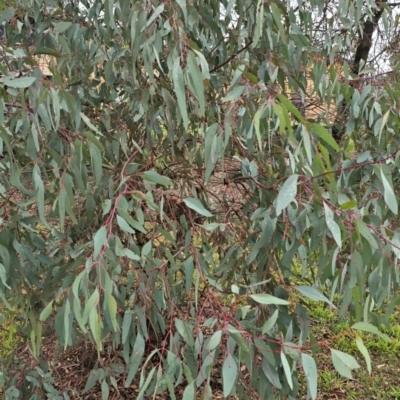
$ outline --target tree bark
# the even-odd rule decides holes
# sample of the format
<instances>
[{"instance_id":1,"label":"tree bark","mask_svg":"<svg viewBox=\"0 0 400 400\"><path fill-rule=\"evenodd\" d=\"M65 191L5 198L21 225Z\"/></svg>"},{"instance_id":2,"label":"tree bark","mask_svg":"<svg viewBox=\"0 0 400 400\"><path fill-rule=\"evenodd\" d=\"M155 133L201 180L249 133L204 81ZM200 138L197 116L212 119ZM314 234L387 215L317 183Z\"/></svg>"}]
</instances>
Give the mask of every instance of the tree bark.
<instances>
[{"instance_id":1,"label":"tree bark","mask_svg":"<svg viewBox=\"0 0 400 400\"><path fill-rule=\"evenodd\" d=\"M359 43L356 50L353 61L350 67L351 72L356 75L359 75L360 64L362 60L366 63L368 59L369 53L372 46L372 36L381 17L384 10L382 3L387 1L385 0L376 2L379 8L376 10L372 20L366 20L364 23L363 33L360 32ZM347 118L345 118L347 111L347 101L343 99L340 105L339 105L333 127L332 128L332 135L338 143L344 135Z\"/></svg>"}]
</instances>

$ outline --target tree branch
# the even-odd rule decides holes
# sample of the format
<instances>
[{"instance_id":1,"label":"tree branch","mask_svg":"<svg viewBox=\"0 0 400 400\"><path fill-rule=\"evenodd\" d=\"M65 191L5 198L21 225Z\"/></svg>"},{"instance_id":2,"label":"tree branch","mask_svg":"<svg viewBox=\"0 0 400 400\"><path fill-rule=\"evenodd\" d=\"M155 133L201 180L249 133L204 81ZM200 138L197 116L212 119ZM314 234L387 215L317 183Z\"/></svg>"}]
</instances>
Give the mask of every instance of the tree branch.
<instances>
[{"instance_id":1,"label":"tree branch","mask_svg":"<svg viewBox=\"0 0 400 400\"><path fill-rule=\"evenodd\" d=\"M372 44L372 39L375 29L384 10L383 4L387 0L381 1L377 0L376 3L379 7L375 13L372 20L366 20L364 23L364 27L363 32L356 50L353 62L350 67L352 74L359 75L360 63L363 60L366 64ZM343 100L338 108L332 131L332 135L336 141L340 141L345 131L345 121L343 121L343 116L346 115L347 101Z\"/></svg>"},{"instance_id":2,"label":"tree branch","mask_svg":"<svg viewBox=\"0 0 400 400\"><path fill-rule=\"evenodd\" d=\"M210 69L210 73L214 72L226 65L228 63L238 55L250 46L253 41L252 39L251 39L248 44L247 44L241 49L237 52L233 54L226 60L222 63L211 70Z\"/></svg>"}]
</instances>

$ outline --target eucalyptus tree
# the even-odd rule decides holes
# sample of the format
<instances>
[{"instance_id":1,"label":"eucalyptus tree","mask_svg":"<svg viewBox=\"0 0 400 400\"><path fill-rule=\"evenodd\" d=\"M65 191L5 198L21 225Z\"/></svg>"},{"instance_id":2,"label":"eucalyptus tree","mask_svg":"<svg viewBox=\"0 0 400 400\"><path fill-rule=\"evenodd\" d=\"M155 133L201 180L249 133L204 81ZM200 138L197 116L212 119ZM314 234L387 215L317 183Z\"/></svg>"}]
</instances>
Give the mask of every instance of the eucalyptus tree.
<instances>
[{"instance_id":1,"label":"eucalyptus tree","mask_svg":"<svg viewBox=\"0 0 400 400\"><path fill-rule=\"evenodd\" d=\"M394 57L386 68L391 74L376 76L373 52L358 47L367 40L370 45L385 32L390 44L380 49L393 54L398 19L388 3L371 1L321 1L183 0L171 1L89 0L61 2L50 7L47 0L14 0L1 5L0 21L5 27L0 44L0 165L1 171L0 294L3 315L20 314L20 336L40 368L14 354L1 368L0 383L9 398L68 398L69 388L57 389L51 382L52 364L41 355L48 340L56 340L63 350L80 343L82 337L95 343L101 361L105 350L118 353L121 363L92 370L86 389L99 381L104 399L123 373L125 388L137 381L137 398L160 393L189 400L199 393L209 399L216 387L212 376L221 374L223 395L248 399L254 391L264 398L317 398L317 349L308 314L309 302L321 300L351 321L353 329L379 334L398 302L400 235L397 225L398 203L395 188L399 182L398 83L388 78L396 73ZM331 349L333 365L342 376L352 378L352 370L361 367L354 357L337 349ZM312 114L296 108L293 94L316 107ZM360 337L356 343L371 372L370 356ZM45 59L51 73L43 75L40 65Z\"/></svg>"}]
</instances>

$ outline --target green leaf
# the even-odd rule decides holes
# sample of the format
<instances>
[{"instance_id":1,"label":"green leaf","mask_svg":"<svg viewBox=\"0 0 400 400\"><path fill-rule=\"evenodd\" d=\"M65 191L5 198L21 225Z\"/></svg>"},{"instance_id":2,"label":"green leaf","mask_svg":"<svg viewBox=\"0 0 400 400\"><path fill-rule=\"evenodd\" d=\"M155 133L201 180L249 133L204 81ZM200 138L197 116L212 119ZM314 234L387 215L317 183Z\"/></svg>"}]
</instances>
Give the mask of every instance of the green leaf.
<instances>
[{"instance_id":1,"label":"green leaf","mask_svg":"<svg viewBox=\"0 0 400 400\"><path fill-rule=\"evenodd\" d=\"M40 55L44 54L45 55L49 55L55 57L59 57L62 55L56 50L51 48L45 47L40 47L34 51L34 55Z\"/></svg>"},{"instance_id":2,"label":"green leaf","mask_svg":"<svg viewBox=\"0 0 400 400\"><path fill-rule=\"evenodd\" d=\"M278 7L275 3L271 3L271 9L274 20L278 28L278 33L279 31L280 38L285 46L287 43L287 41L286 34L283 27L281 20L282 16L280 11Z\"/></svg>"},{"instance_id":3,"label":"green leaf","mask_svg":"<svg viewBox=\"0 0 400 400\"><path fill-rule=\"evenodd\" d=\"M8 284L7 286L7 277L6 270L3 264L1 262L0 265L0 279L4 286L11 290L11 288Z\"/></svg>"},{"instance_id":4,"label":"green leaf","mask_svg":"<svg viewBox=\"0 0 400 400\"><path fill-rule=\"evenodd\" d=\"M175 318L175 325L179 333L184 339L189 346L192 347L194 346L194 342L190 326L188 326L188 324L181 320L177 318Z\"/></svg>"},{"instance_id":5,"label":"green leaf","mask_svg":"<svg viewBox=\"0 0 400 400\"><path fill-rule=\"evenodd\" d=\"M253 38L253 42L251 46L251 48L255 48L257 45L262 35L263 30L264 16L264 0L258 0L256 8L256 18L255 22L256 22L254 30Z\"/></svg>"},{"instance_id":6,"label":"green leaf","mask_svg":"<svg viewBox=\"0 0 400 400\"><path fill-rule=\"evenodd\" d=\"M193 258L191 255L185 262L184 266L185 270L185 283L186 293L189 293L192 286L193 281L194 267Z\"/></svg>"},{"instance_id":7,"label":"green leaf","mask_svg":"<svg viewBox=\"0 0 400 400\"><path fill-rule=\"evenodd\" d=\"M187 23L187 9L186 0L177 0L177 2L181 9L184 15L185 23L186 25Z\"/></svg>"},{"instance_id":8,"label":"green leaf","mask_svg":"<svg viewBox=\"0 0 400 400\"><path fill-rule=\"evenodd\" d=\"M65 32L72 24L72 22L66 21L62 21L64 22L59 22L54 24L54 28L56 32L61 33Z\"/></svg>"},{"instance_id":9,"label":"green leaf","mask_svg":"<svg viewBox=\"0 0 400 400\"><path fill-rule=\"evenodd\" d=\"M51 302L47 304L47 305L42 311L39 317L39 320L43 322L47 320L47 319L51 314L53 310L52 305L54 300L51 301Z\"/></svg>"},{"instance_id":10,"label":"green leaf","mask_svg":"<svg viewBox=\"0 0 400 400\"><path fill-rule=\"evenodd\" d=\"M224 397L228 397L232 390L236 382L238 368L234 359L230 353L228 353L227 356L224 361L222 370L223 390Z\"/></svg>"},{"instance_id":11,"label":"green leaf","mask_svg":"<svg viewBox=\"0 0 400 400\"><path fill-rule=\"evenodd\" d=\"M192 381L185 389L183 393L182 400L195 400L196 388L195 381Z\"/></svg>"},{"instance_id":12,"label":"green leaf","mask_svg":"<svg viewBox=\"0 0 400 400\"><path fill-rule=\"evenodd\" d=\"M194 94L199 102L200 116L205 116L205 106L206 108L204 92L203 76L201 71L197 63L195 53L190 50L187 59L188 64L187 67L190 78L192 82L192 86L194 90Z\"/></svg>"},{"instance_id":13,"label":"green leaf","mask_svg":"<svg viewBox=\"0 0 400 400\"><path fill-rule=\"evenodd\" d=\"M150 384L151 381L156 370L156 367L155 367L151 369L144 383L141 387L138 395L138 399L141 399L144 393ZM144 370L142 370L142 375L144 372Z\"/></svg>"},{"instance_id":14,"label":"green leaf","mask_svg":"<svg viewBox=\"0 0 400 400\"><path fill-rule=\"evenodd\" d=\"M94 243L94 247L93 258L96 259L104 245L107 243L107 230L105 226L102 226L95 234L93 238Z\"/></svg>"},{"instance_id":15,"label":"green leaf","mask_svg":"<svg viewBox=\"0 0 400 400\"><path fill-rule=\"evenodd\" d=\"M67 300L65 305L64 312L64 320L63 318L64 326L64 350L66 349L68 345L71 341L71 329L70 321L69 323L71 309L69 300Z\"/></svg>"},{"instance_id":16,"label":"green leaf","mask_svg":"<svg viewBox=\"0 0 400 400\"><path fill-rule=\"evenodd\" d=\"M113 326L114 332L119 332L119 327L117 324L117 303L115 299L110 292L106 292L105 295L107 305L111 320L112 326Z\"/></svg>"},{"instance_id":17,"label":"green leaf","mask_svg":"<svg viewBox=\"0 0 400 400\"><path fill-rule=\"evenodd\" d=\"M94 135L94 134L89 131L83 131L82 134L92 143L98 147L101 152L104 151L104 148L100 142Z\"/></svg>"},{"instance_id":18,"label":"green leaf","mask_svg":"<svg viewBox=\"0 0 400 400\"><path fill-rule=\"evenodd\" d=\"M149 182L159 184L165 186L169 186L173 185L173 183L170 178L166 177L163 176L154 171L145 171L141 176L143 179Z\"/></svg>"},{"instance_id":19,"label":"green leaf","mask_svg":"<svg viewBox=\"0 0 400 400\"><path fill-rule=\"evenodd\" d=\"M293 390L293 389L292 370L291 369L286 356L284 352L282 352L280 353L281 357L282 365L285 373L286 379L290 388Z\"/></svg>"},{"instance_id":20,"label":"green leaf","mask_svg":"<svg viewBox=\"0 0 400 400\"><path fill-rule=\"evenodd\" d=\"M32 77L27 76L23 77L14 79L8 78L0 78L0 82L12 88L20 88L24 89L30 87L37 79L36 77Z\"/></svg>"},{"instance_id":21,"label":"green leaf","mask_svg":"<svg viewBox=\"0 0 400 400\"><path fill-rule=\"evenodd\" d=\"M350 355L334 349L331 349L332 360L335 368L339 374L348 379L353 379L351 371L354 369L360 368L360 366L357 362L354 357Z\"/></svg>"},{"instance_id":22,"label":"green leaf","mask_svg":"<svg viewBox=\"0 0 400 400\"><path fill-rule=\"evenodd\" d=\"M100 150L98 146L91 142L89 142L89 145L91 160L92 165L96 183L97 187L100 184L103 173L102 170L102 155Z\"/></svg>"},{"instance_id":23,"label":"green leaf","mask_svg":"<svg viewBox=\"0 0 400 400\"><path fill-rule=\"evenodd\" d=\"M278 298L268 294L254 294L249 296L258 303L266 305L272 305L270 304L277 305L289 305L289 302L286 300Z\"/></svg>"},{"instance_id":24,"label":"green leaf","mask_svg":"<svg viewBox=\"0 0 400 400\"><path fill-rule=\"evenodd\" d=\"M132 317L132 312L130 312L129 310L125 312L123 320L122 329L122 344L125 344L126 341L130 332L132 321L133 315Z\"/></svg>"},{"instance_id":25,"label":"green leaf","mask_svg":"<svg viewBox=\"0 0 400 400\"><path fill-rule=\"evenodd\" d=\"M298 175L294 174L289 177L282 186L279 192L276 202L276 215L279 216L284 209L292 202L296 200L295 199L297 194L297 189Z\"/></svg>"},{"instance_id":26,"label":"green leaf","mask_svg":"<svg viewBox=\"0 0 400 400\"><path fill-rule=\"evenodd\" d=\"M87 126L96 133L100 136L103 136L103 134L92 124L90 120L85 114L81 112L80 115L80 116Z\"/></svg>"},{"instance_id":27,"label":"green leaf","mask_svg":"<svg viewBox=\"0 0 400 400\"><path fill-rule=\"evenodd\" d=\"M176 56L173 66L172 71L174 87L175 93L177 97L178 105L184 125L185 129L188 130L189 120L186 105L186 99L184 81L184 77L182 69L180 65L180 58Z\"/></svg>"},{"instance_id":28,"label":"green leaf","mask_svg":"<svg viewBox=\"0 0 400 400\"><path fill-rule=\"evenodd\" d=\"M278 308L273 314L264 324L262 330L262 334L268 333L273 327L275 325L278 318L279 312Z\"/></svg>"},{"instance_id":29,"label":"green leaf","mask_svg":"<svg viewBox=\"0 0 400 400\"><path fill-rule=\"evenodd\" d=\"M264 108L262 108L256 111L253 121L255 129L257 140L259 147L260 151L262 151L262 140L260 128L260 122L261 116L264 111Z\"/></svg>"},{"instance_id":30,"label":"green leaf","mask_svg":"<svg viewBox=\"0 0 400 400\"><path fill-rule=\"evenodd\" d=\"M90 329L96 344L98 351L102 351L101 330L102 332L100 318L98 313L96 307L94 307L90 310L89 317L89 323Z\"/></svg>"},{"instance_id":31,"label":"green leaf","mask_svg":"<svg viewBox=\"0 0 400 400\"><path fill-rule=\"evenodd\" d=\"M384 115L382 118L382 120L379 132L378 134L379 140L380 141L383 130L387 123L389 115L390 115L391 109L389 109Z\"/></svg>"},{"instance_id":32,"label":"green leaf","mask_svg":"<svg viewBox=\"0 0 400 400\"><path fill-rule=\"evenodd\" d=\"M60 227L62 231L64 229L65 217L66 208L67 196L67 192L64 186L62 186L60 190L59 196L58 199L59 211L60 223Z\"/></svg>"},{"instance_id":33,"label":"green leaf","mask_svg":"<svg viewBox=\"0 0 400 400\"><path fill-rule=\"evenodd\" d=\"M145 342L141 334L138 332L135 342L130 360L130 363L128 367L128 375L126 379L124 387L129 388L136 374L138 369L141 364L142 358L145 351Z\"/></svg>"},{"instance_id":34,"label":"green leaf","mask_svg":"<svg viewBox=\"0 0 400 400\"><path fill-rule=\"evenodd\" d=\"M97 304L98 306L99 298L99 292L97 288L95 288L95 290L87 301L85 305L85 307L82 319L82 324L85 325L89 319L89 315L92 309L96 309Z\"/></svg>"},{"instance_id":35,"label":"green leaf","mask_svg":"<svg viewBox=\"0 0 400 400\"><path fill-rule=\"evenodd\" d=\"M390 210L396 215L397 215L398 211L398 206L397 199L394 192L393 187L393 185L390 178L384 173L382 167L381 169L381 180L384 187L384 199Z\"/></svg>"},{"instance_id":36,"label":"green leaf","mask_svg":"<svg viewBox=\"0 0 400 400\"><path fill-rule=\"evenodd\" d=\"M279 130L281 135L283 135L285 134L286 126L286 116L284 111L281 105L279 104L274 104L272 105L274 113L277 115L279 122Z\"/></svg>"},{"instance_id":37,"label":"green leaf","mask_svg":"<svg viewBox=\"0 0 400 400\"><path fill-rule=\"evenodd\" d=\"M0 255L2 259L4 265L7 271L10 266L10 256L9 252L4 246L0 244Z\"/></svg>"},{"instance_id":38,"label":"green leaf","mask_svg":"<svg viewBox=\"0 0 400 400\"><path fill-rule=\"evenodd\" d=\"M238 100L242 95L245 89L245 86L237 86L232 90L228 93L228 95L222 100L225 104L225 102L234 101Z\"/></svg>"},{"instance_id":39,"label":"green leaf","mask_svg":"<svg viewBox=\"0 0 400 400\"><path fill-rule=\"evenodd\" d=\"M139 256L132 251L132 250L125 248L121 250L121 256L125 256L131 259L132 260L136 261L140 261L141 260L140 256Z\"/></svg>"},{"instance_id":40,"label":"green leaf","mask_svg":"<svg viewBox=\"0 0 400 400\"><path fill-rule=\"evenodd\" d=\"M189 208L206 217L211 217L213 216L203 205L198 199L194 198L187 198L183 200L187 206Z\"/></svg>"},{"instance_id":41,"label":"green leaf","mask_svg":"<svg viewBox=\"0 0 400 400\"><path fill-rule=\"evenodd\" d=\"M211 337L206 347L206 348L209 352L213 350L218 346L219 346L222 336L222 332L223 331L219 330L215 332L214 333Z\"/></svg>"},{"instance_id":42,"label":"green leaf","mask_svg":"<svg viewBox=\"0 0 400 400\"><path fill-rule=\"evenodd\" d=\"M41 221L46 227L50 228L50 227L46 220L45 215L45 191L44 184L41 177L41 173L38 164L35 164L34 168L33 169L33 179L36 191L36 195L37 207L39 215L39 217Z\"/></svg>"},{"instance_id":43,"label":"green leaf","mask_svg":"<svg viewBox=\"0 0 400 400\"><path fill-rule=\"evenodd\" d=\"M341 233L340 228L336 222L334 220L334 216L333 212L324 201L325 217L327 226L333 237L339 248L341 248L342 244Z\"/></svg>"},{"instance_id":44,"label":"green leaf","mask_svg":"<svg viewBox=\"0 0 400 400\"><path fill-rule=\"evenodd\" d=\"M131 228L127 222L121 216L117 215L117 222L119 227L124 231L128 233L134 234L136 233L135 230Z\"/></svg>"},{"instance_id":45,"label":"green leaf","mask_svg":"<svg viewBox=\"0 0 400 400\"><path fill-rule=\"evenodd\" d=\"M292 114L294 115L296 119L304 124L308 123L307 122L305 118L303 117L299 111L287 97L282 94L278 94L277 97L285 108Z\"/></svg>"},{"instance_id":46,"label":"green leaf","mask_svg":"<svg viewBox=\"0 0 400 400\"><path fill-rule=\"evenodd\" d=\"M303 353L301 357L303 368L307 381L307 388L310 395L311 399L315 400L317 396L317 388L318 376L317 367L314 358L307 354Z\"/></svg>"},{"instance_id":47,"label":"green leaf","mask_svg":"<svg viewBox=\"0 0 400 400\"><path fill-rule=\"evenodd\" d=\"M356 344L359 350L364 357L365 360L367 365L367 369L370 376L372 371L371 363L371 359L368 350L365 346L363 342L362 338L358 337L356 339Z\"/></svg>"},{"instance_id":48,"label":"green leaf","mask_svg":"<svg viewBox=\"0 0 400 400\"><path fill-rule=\"evenodd\" d=\"M109 386L106 381L107 380L103 380L101 384L101 386L102 400L108 400L109 398Z\"/></svg>"},{"instance_id":49,"label":"green leaf","mask_svg":"<svg viewBox=\"0 0 400 400\"><path fill-rule=\"evenodd\" d=\"M392 342L392 339L387 335L383 333L375 326L367 322L358 322L351 326L352 329L354 329L375 334L383 339L388 342Z\"/></svg>"},{"instance_id":50,"label":"green leaf","mask_svg":"<svg viewBox=\"0 0 400 400\"><path fill-rule=\"evenodd\" d=\"M3 23L8 21L14 16L15 12L13 8L7 8L9 9L4 9L0 11L0 23L3 24ZM5 4L6 3L3 3L3 7Z\"/></svg>"},{"instance_id":51,"label":"green leaf","mask_svg":"<svg viewBox=\"0 0 400 400\"><path fill-rule=\"evenodd\" d=\"M375 239L367 225L360 219L356 217L355 221L358 232L368 241L372 251L376 250L378 249L378 245Z\"/></svg>"},{"instance_id":52,"label":"green leaf","mask_svg":"<svg viewBox=\"0 0 400 400\"><path fill-rule=\"evenodd\" d=\"M332 136L322 125L315 123L311 125L311 129L313 133L314 133L321 139L335 150L339 152L340 149L334 138Z\"/></svg>"},{"instance_id":53,"label":"green leaf","mask_svg":"<svg viewBox=\"0 0 400 400\"><path fill-rule=\"evenodd\" d=\"M340 205L340 207L342 210L346 210L353 209L357 206L357 201L355 200L350 200Z\"/></svg>"},{"instance_id":54,"label":"green leaf","mask_svg":"<svg viewBox=\"0 0 400 400\"><path fill-rule=\"evenodd\" d=\"M334 305L328 298L313 287L309 286L301 285L300 286L296 286L296 289L305 296L313 300L318 301L322 301L328 303L331 307L336 308Z\"/></svg>"}]
</instances>

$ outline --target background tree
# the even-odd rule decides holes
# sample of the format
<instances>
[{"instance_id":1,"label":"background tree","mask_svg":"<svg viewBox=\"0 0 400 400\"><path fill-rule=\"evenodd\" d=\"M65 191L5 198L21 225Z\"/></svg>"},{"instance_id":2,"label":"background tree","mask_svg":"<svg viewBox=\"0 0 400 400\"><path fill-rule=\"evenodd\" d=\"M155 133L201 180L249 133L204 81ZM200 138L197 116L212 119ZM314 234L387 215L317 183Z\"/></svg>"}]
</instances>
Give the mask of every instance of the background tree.
<instances>
[{"instance_id":1,"label":"background tree","mask_svg":"<svg viewBox=\"0 0 400 400\"><path fill-rule=\"evenodd\" d=\"M261 398L317 398L316 345L307 311L307 299L324 301L354 323L353 328L379 334L380 324L386 324L398 301L400 234L397 225L398 203L395 189L399 183L398 86L381 74L396 64L395 57L377 77L372 68L379 59L362 45L386 34L388 41L378 48L390 55L396 47L398 20L386 2L294 2L238 0L121 1L70 1L50 6L46 0L7 2L0 11L0 21L6 25L6 35L1 35L0 126L1 173L0 294L5 313L20 313L19 336L31 355L28 360L15 354L2 367L0 383L10 398L68 398L73 388L57 386L48 347L56 338L61 350L90 339L96 346L99 356L86 383L86 392L99 381L104 399L137 381L136 398L168 392L171 398L193 399L196 392L209 399L216 387L212 374L221 373L223 395L247 399L257 392ZM353 357L337 349L331 349L333 365L346 378L359 365ZM293 93L318 108L311 116L291 103ZM43 75L37 63L50 55L50 77ZM366 347L358 340L362 355L370 362Z\"/></svg>"}]
</instances>

